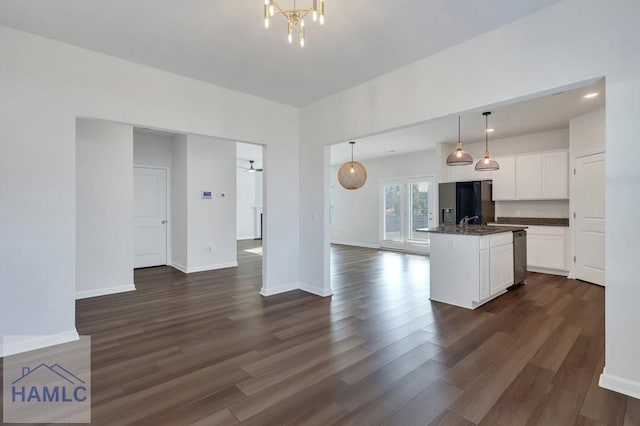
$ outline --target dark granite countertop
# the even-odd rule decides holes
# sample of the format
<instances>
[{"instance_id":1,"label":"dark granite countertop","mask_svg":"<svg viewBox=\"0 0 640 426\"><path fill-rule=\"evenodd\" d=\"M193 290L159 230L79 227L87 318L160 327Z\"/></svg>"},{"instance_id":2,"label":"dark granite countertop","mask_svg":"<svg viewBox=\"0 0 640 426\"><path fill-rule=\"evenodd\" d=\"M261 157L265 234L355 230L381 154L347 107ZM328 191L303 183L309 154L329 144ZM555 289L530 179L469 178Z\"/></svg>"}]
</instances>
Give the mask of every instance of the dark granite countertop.
<instances>
[{"instance_id":1,"label":"dark granite countertop","mask_svg":"<svg viewBox=\"0 0 640 426\"><path fill-rule=\"evenodd\" d=\"M521 217L498 217L494 223L499 225L502 224L522 225L539 226L554 226L569 227L569 218L543 218Z\"/></svg>"},{"instance_id":2,"label":"dark granite countertop","mask_svg":"<svg viewBox=\"0 0 640 426\"><path fill-rule=\"evenodd\" d=\"M433 228L423 228L419 230L423 232L464 235L481 236L523 230L527 227L509 226L503 226L505 227L497 226L475 225L460 226L458 225L443 225Z\"/></svg>"}]
</instances>

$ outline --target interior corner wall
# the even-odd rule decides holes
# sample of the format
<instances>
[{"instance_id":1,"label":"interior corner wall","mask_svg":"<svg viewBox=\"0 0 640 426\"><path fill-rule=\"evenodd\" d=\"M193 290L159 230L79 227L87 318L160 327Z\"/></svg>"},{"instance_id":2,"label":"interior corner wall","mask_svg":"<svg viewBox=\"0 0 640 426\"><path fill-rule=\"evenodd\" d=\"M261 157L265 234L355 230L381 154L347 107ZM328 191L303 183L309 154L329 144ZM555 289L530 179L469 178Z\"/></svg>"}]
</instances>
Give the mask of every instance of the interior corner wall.
<instances>
[{"instance_id":1,"label":"interior corner wall","mask_svg":"<svg viewBox=\"0 0 640 426\"><path fill-rule=\"evenodd\" d=\"M187 226L187 135L178 135L174 137L172 155L171 202L171 232L172 256L170 263L172 266L186 273L188 262L188 247L187 243L188 239Z\"/></svg>"},{"instance_id":2,"label":"interior corner wall","mask_svg":"<svg viewBox=\"0 0 640 426\"><path fill-rule=\"evenodd\" d=\"M187 272L195 272L237 266L236 219L236 142L189 134L187 138L187 186L185 191L187 198ZM211 199L203 198L203 190L213 193Z\"/></svg>"},{"instance_id":3,"label":"interior corner wall","mask_svg":"<svg viewBox=\"0 0 640 426\"><path fill-rule=\"evenodd\" d=\"M436 150L417 152L405 155L398 155L362 161L367 169L367 181L363 187L357 190L347 190L341 187L337 179L337 173L340 165L332 165L330 177L333 195L334 213L334 220L330 227L331 231L331 242L335 243L375 248L380 246L381 185L384 180L395 178L402 178L424 176L434 176L437 182L439 169Z\"/></svg>"},{"instance_id":4,"label":"interior corner wall","mask_svg":"<svg viewBox=\"0 0 640 426\"><path fill-rule=\"evenodd\" d=\"M17 352L40 347L75 336L76 242L76 118L94 118L141 127L164 129L172 133L209 135L225 139L265 145L265 230L262 294L271 294L300 287L299 199L299 110L293 107L199 81L6 27L0 25L0 78L2 89L0 100L0 200L0 268L3 272L0 305L0 335L28 335L31 343L12 349ZM62 337L42 341L40 335Z\"/></svg>"},{"instance_id":5,"label":"interior corner wall","mask_svg":"<svg viewBox=\"0 0 640 426\"><path fill-rule=\"evenodd\" d=\"M606 135L605 122L606 121L605 108L603 107L581 115L570 120L570 149L572 158L588 155L605 151L605 139Z\"/></svg>"},{"instance_id":6,"label":"interior corner wall","mask_svg":"<svg viewBox=\"0 0 640 426\"><path fill-rule=\"evenodd\" d=\"M484 106L488 107L512 100L522 100L542 93L550 94L558 88L606 76L606 126L607 178L606 265L606 368L601 377L601 386L640 398L640 340L628 338L636 335L640 317L636 302L640 296L640 285L636 279L637 246L631 235L640 235L640 223L635 217L640 209L640 169L628 158L640 157L640 145L636 142L640 129L640 60L637 30L640 19L640 3L636 0L563 0L526 17L404 67L304 107L301 112L301 160L303 164L323 158L323 146L373 134ZM328 202L324 194L328 187L326 172L330 166L325 157L324 168L314 167L301 175L301 186L310 191L302 194L300 232L305 238L303 252L317 257L329 252L329 235L319 223L328 222ZM321 271L317 265L304 275L317 282L329 275L329 264L325 262ZM322 212L323 218L316 218L317 212Z\"/></svg>"},{"instance_id":7,"label":"interior corner wall","mask_svg":"<svg viewBox=\"0 0 640 426\"><path fill-rule=\"evenodd\" d=\"M76 210L76 298L82 298L133 290L133 210L133 128L129 126L97 120L77 119L76 180L77 205Z\"/></svg>"}]
</instances>

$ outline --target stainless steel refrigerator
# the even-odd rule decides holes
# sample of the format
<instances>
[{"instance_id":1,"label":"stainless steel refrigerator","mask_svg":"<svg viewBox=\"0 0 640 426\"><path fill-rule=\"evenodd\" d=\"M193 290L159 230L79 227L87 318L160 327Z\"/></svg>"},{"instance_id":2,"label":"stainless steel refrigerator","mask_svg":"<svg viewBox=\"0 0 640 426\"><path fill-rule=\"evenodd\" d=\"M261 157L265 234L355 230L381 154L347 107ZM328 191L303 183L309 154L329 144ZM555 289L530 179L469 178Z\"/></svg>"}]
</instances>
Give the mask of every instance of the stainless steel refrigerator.
<instances>
[{"instance_id":1,"label":"stainless steel refrigerator","mask_svg":"<svg viewBox=\"0 0 640 426\"><path fill-rule=\"evenodd\" d=\"M483 180L477 181L442 183L439 184L439 216L440 224L445 225L459 224L464 217L472 217L477 216L479 217L468 222L469 224L484 225L495 220L495 204L492 198L492 180Z\"/></svg>"}]
</instances>

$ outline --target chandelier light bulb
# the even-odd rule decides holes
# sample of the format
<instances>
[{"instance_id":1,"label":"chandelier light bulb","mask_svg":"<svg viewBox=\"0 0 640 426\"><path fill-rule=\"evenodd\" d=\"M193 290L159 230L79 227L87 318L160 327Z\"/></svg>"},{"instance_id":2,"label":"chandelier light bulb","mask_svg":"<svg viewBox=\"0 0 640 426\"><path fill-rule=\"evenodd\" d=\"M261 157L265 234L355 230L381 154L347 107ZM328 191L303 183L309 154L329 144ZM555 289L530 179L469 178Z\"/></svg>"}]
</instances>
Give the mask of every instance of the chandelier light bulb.
<instances>
[{"instance_id":1,"label":"chandelier light bulb","mask_svg":"<svg viewBox=\"0 0 640 426\"><path fill-rule=\"evenodd\" d=\"M270 18L277 15L281 16L286 19L288 27L288 34L287 41L291 44L296 35L302 48L306 45L305 37L305 32L308 16L315 22L320 22L320 25L324 25L325 16L325 0L305 0L311 3L300 9L294 0L292 8L283 8L274 0L264 0L264 25L267 30L271 25Z\"/></svg>"}]
</instances>

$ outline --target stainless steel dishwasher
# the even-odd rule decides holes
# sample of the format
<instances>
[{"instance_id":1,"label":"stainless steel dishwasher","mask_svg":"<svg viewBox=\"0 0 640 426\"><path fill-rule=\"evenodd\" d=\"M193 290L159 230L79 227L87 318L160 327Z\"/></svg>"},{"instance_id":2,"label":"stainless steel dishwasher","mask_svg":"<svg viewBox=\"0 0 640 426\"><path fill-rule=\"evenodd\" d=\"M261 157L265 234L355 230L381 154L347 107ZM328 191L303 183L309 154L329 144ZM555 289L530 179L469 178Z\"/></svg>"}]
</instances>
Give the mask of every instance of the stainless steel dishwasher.
<instances>
[{"instance_id":1,"label":"stainless steel dishwasher","mask_svg":"<svg viewBox=\"0 0 640 426\"><path fill-rule=\"evenodd\" d=\"M514 285L525 284L525 282L527 271L527 237L526 230L513 231L513 253L514 257L513 261L514 269Z\"/></svg>"}]
</instances>

